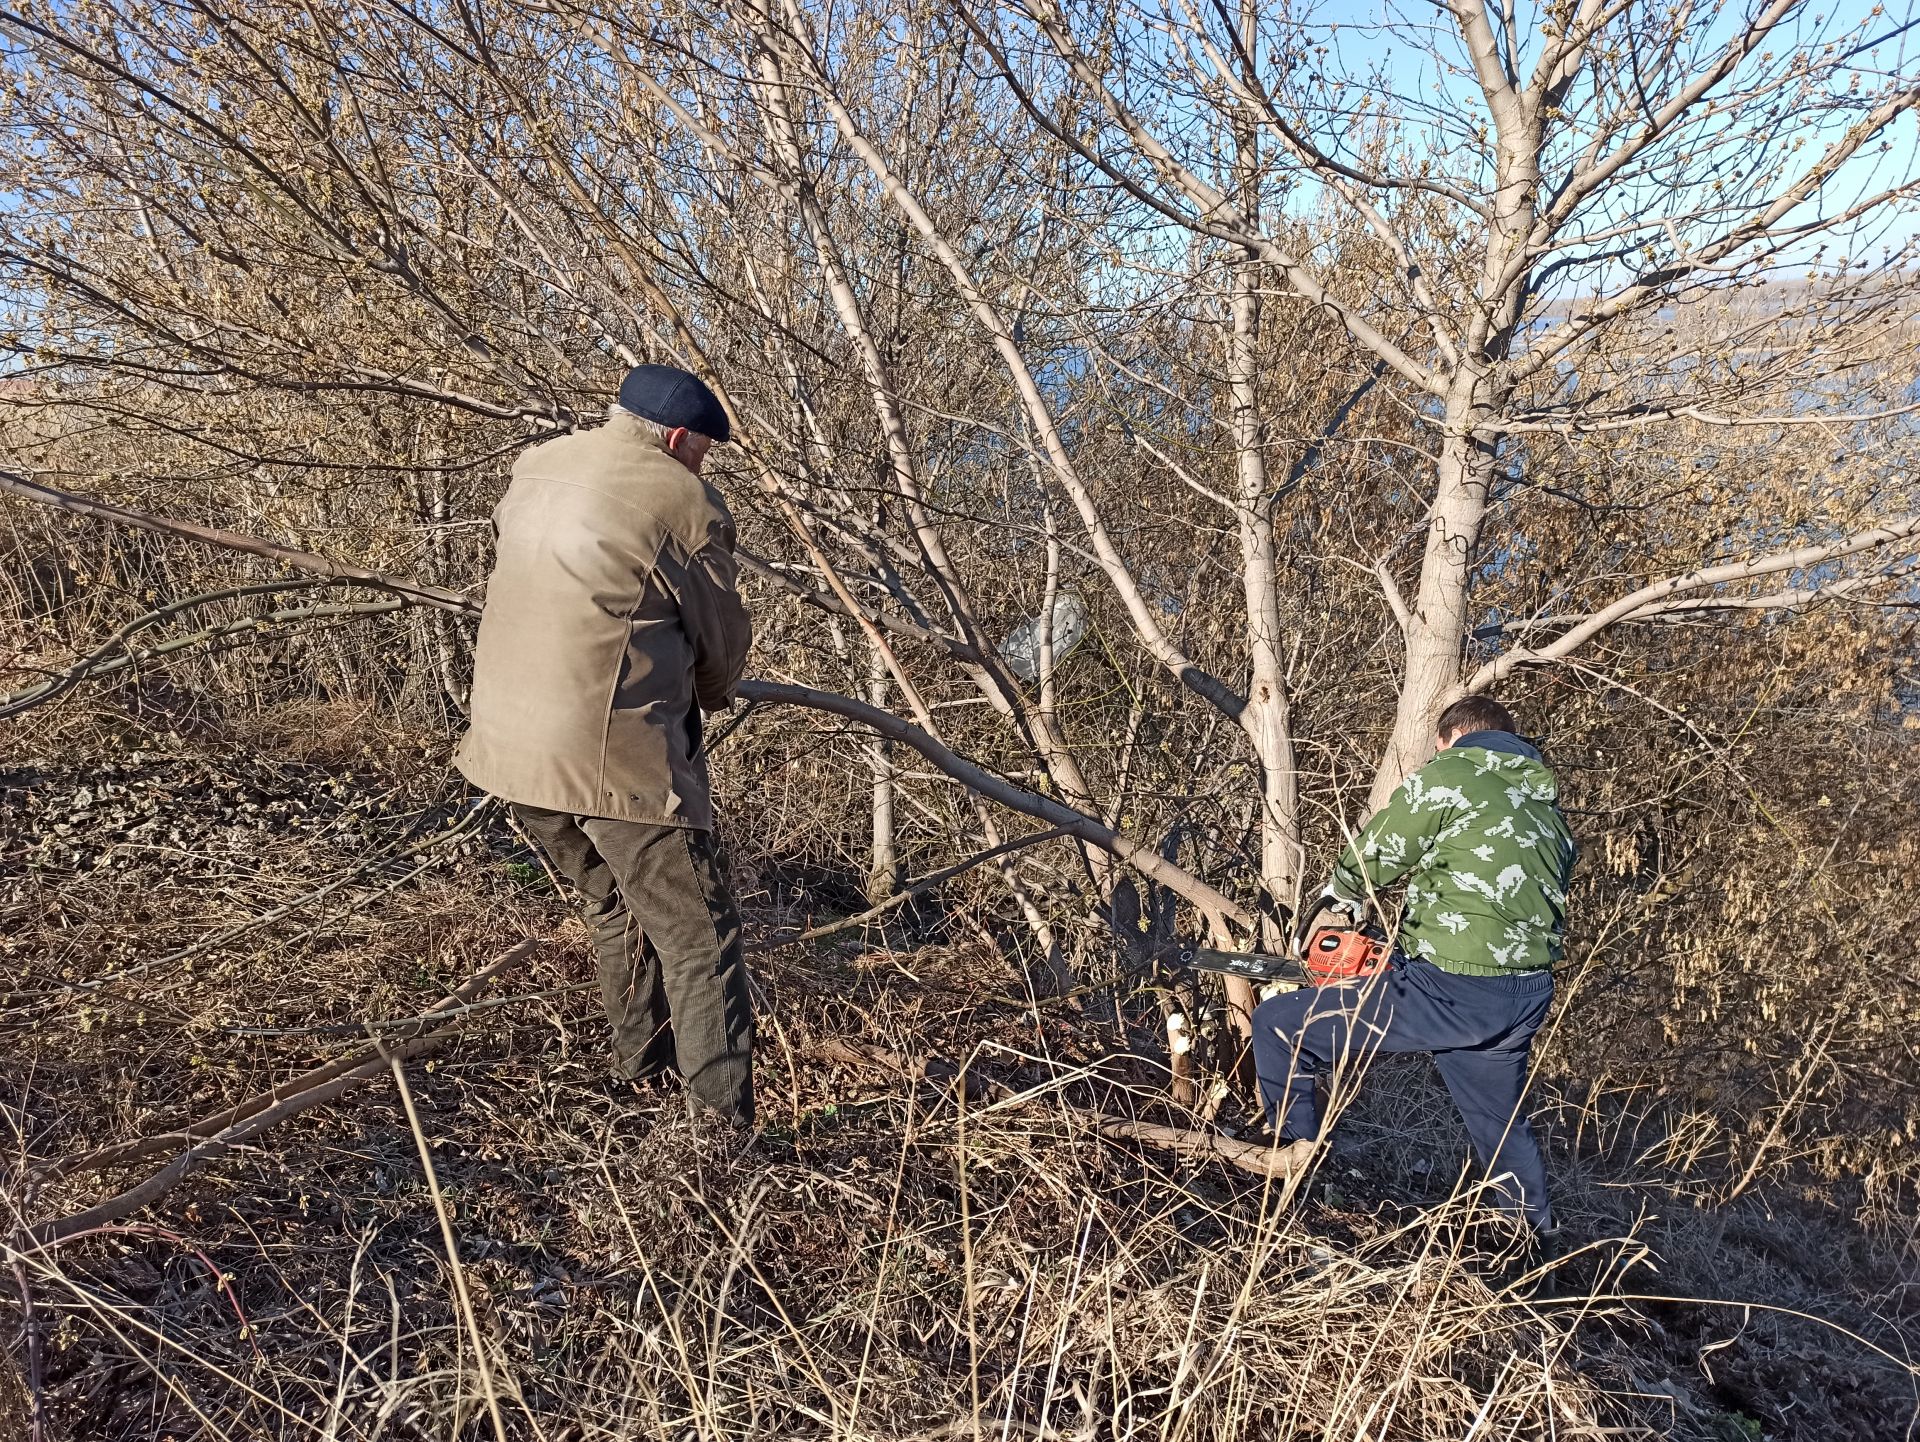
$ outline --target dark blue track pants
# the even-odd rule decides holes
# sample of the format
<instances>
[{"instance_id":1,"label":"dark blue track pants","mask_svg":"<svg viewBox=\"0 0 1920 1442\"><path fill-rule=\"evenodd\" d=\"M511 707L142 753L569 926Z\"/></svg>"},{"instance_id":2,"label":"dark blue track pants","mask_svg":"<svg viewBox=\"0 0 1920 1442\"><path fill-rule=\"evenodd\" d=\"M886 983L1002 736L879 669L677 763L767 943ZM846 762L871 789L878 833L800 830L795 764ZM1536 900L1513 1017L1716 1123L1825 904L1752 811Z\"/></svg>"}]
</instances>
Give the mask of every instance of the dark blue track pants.
<instances>
[{"instance_id":1,"label":"dark blue track pants","mask_svg":"<svg viewBox=\"0 0 1920 1442\"><path fill-rule=\"evenodd\" d=\"M1535 1228L1551 1226L1543 1159L1522 1105L1533 1037L1549 1011L1554 988L1550 971L1490 977L1455 975L1424 961L1395 957L1393 965L1365 981L1285 992L1262 1003L1254 1011L1252 1045L1267 1118L1287 1140L1318 1137L1321 1123L1314 1082L1337 1067L1362 1067L1373 1055L1429 1051L1465 1123L1475 1150L1504 1207L1521 1212Z\"/></svg>"}]
</instances>

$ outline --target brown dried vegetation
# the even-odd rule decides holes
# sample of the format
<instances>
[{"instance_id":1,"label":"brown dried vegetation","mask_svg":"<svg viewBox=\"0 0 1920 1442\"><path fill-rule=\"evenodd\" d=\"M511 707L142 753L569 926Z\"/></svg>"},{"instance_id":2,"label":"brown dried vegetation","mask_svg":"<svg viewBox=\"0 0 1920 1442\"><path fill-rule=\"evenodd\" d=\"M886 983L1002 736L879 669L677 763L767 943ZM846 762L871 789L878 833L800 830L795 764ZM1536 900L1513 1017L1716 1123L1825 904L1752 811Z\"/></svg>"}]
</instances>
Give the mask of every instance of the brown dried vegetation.
<instances>
[{"instance_id":1,"label":"brown dried vegetation","mask_svg":"<svg viewBox=\"0 0 1920 1442\"><path fill-rule=\"evenodd\" d=\"M485 515L528 436L591 419L627 362L676 358L723 384L743 441L717 458L752 556L757 678L860 698L990 771L1009 804L980 802L936 762L819 707L758 707L714 729L716 770L763 993L763 1138L742 1154L687 1123L671 1100L607 1092L584 939L532 854L446 767L469 659L466 621L418 590L332 578L8 496L0 584L8 716L0 765L0 1083L10 1227L70 1213L137 1181L168 1155L58 1176L61 1159L170 1132L369 1043L362 1024L413 1018L523 935L538 943L439 1050L387 1073L210 1161L148 1210L47 1248L9 1241L18 1376L0 1366L0 1431L91 1438L1138 1437L1899 1436L1912 1427L1919 990L1908 962L1920 848L1913 377L1912 64L1876 36L1787 4L1740 28L1655 7L1554 6L1540 37L1504 39L1461 3L1431 45L1459 82L1437 108L1291 13L907 4L653 6L642 29L590 5L64 4L4 9L6 350L0 467L70 494L251 535L471 597L486 575ZM1458 687L1510 695L1557 765L1583 852L1562 1005L1539 1059L1551 1169L1577 1248L1540 1296L1460 1180L1464 1144L1422 1064L1382 1066L1306 1179L1283 1187L1099 1133L1100 1117L1244 1127L1245 1099L1206 1090L1234 1051L1237 998L1166 988L1114 928L1142 911L1233 941L1298 894ZM1120 855L1062 837L1004 854L841 934L791 940L1029 831L1035 797L1099 821ZM1196 1112L1169 1095L1163 1002L1211 1028ZM1016 676L995 648L1069 595L1087 635ZM1643 139L1640 108L1732 56L1721 90ZM1543 46L1584 78L1504 84L1473 61Z\"/></svg>"}]
</instances>

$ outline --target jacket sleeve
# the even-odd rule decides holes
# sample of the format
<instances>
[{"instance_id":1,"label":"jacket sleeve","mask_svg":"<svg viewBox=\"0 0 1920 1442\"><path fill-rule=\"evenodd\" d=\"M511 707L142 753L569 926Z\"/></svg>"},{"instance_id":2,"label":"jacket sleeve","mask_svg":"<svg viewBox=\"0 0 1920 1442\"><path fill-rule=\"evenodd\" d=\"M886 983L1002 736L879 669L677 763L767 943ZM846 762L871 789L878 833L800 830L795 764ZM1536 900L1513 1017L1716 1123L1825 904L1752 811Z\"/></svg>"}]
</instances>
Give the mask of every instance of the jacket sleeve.
<instances>
[{"instance_id":1,"label":"jacket sleeve","mask_svg":"<svg viewBox=\"0 0 1920 1442\"><path fill-rule=\"evenodd\" d=\"M738 565L730 551L717 543L710 543L688 557L677 589L682 625L693 651L695 700L703 711L722 711L731 706L733 690L745 668L752 637L751 621L737 590Z\"/></svg>"},{"instance_id":2,"label":"jacket sleeve","mask_svg":"<svg viewBox=\"0 0 1920 1442\"><path fill-rule=\"evenodd\" d=\"M1447 819L1447 807L1424 803L1426 791L1419 773L1409 777L1342 851L1335 864L1328 892L1342 900L1360 902L1402 880L1424 860Z\"/></svg>"}]
</instances>

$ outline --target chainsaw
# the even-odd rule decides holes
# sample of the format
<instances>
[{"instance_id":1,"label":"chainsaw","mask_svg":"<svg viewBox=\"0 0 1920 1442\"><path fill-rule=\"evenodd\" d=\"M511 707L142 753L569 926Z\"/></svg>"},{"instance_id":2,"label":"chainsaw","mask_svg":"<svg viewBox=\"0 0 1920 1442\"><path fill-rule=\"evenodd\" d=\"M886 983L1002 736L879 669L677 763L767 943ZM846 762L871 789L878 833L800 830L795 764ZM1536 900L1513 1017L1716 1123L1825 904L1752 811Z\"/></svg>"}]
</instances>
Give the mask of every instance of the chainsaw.
<instances>
[{"instance_id":1,"label":"chainsaw","mask_svg":"<svg viewBox=\"0 0 1920 1442\"><path fill-rule=\"evenodd\" d=\"M1292 932L1289 954L1232 951L1196 946L1182 948L1176 957L1180 967L1239 977L1254 982L1280 981L1299 985L1323 986L1372 976L1385 966L1392 947L1384 932L1372 925L1357 927L1318 923L1321 913L1333 905L1335 898L1323 895Z\"/></svg>"}]
</instances>

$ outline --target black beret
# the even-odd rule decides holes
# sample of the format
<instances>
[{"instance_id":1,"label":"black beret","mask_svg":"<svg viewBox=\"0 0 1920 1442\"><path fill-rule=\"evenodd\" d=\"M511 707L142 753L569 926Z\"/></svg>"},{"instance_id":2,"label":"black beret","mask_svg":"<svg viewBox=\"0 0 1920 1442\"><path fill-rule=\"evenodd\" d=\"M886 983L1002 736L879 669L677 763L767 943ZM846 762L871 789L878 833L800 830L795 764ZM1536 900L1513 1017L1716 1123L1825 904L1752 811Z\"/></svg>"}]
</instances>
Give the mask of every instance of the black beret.
<instances>
[{"instance_id":1,"label":"black beret","mask_svg":"<svg viewBox=\"0 0 1920 1442\"><path fill-rule=\"evenodd\" d=\"M676 367L646 364L630 369L620 384L617 400L622 409L672 429L682 427L718 442L731 440L729 417L716 395L697 376Z\"/></svg>"}]
</instances>

